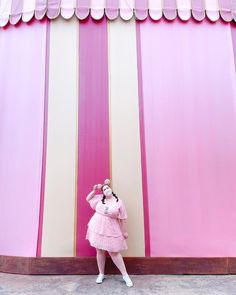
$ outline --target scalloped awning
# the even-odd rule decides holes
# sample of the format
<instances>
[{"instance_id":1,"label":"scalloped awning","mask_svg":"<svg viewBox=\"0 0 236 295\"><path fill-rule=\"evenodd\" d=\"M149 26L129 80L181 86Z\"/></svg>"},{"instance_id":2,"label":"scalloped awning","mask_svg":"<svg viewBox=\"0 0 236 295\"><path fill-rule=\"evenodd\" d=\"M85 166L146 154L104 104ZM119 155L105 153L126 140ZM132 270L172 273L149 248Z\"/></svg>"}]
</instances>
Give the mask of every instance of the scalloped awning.
<instances>
[{"instance_id":1,"label":"scalloped awning","mask_svg":"<svg viewBox=\"0 0 236 295\"><path fill-rule=\"evenodd\" d=\"M33 16L37 19L42 19L46 14L48 18L53 19L60 15L66 19L71 18L74 14L81 20L86 18L89 14L95 19L101 19L105 14L109 20L113 20L120 16L123 20L130 20L134 15L136 19L143 20L149 16L154 20L157 20L164 16L167 20L173 20L178 16L183 20L188 20L191 16L198 21L203 20L206 16L212 21L217 21L221 17L224 21L229 22L236 19L236 0L90 0L92 1L86 0L0 0L0 27L4 26L9 22L14 25L22 18L23 22L28 22Z\"/></svg>"}]
</instances>

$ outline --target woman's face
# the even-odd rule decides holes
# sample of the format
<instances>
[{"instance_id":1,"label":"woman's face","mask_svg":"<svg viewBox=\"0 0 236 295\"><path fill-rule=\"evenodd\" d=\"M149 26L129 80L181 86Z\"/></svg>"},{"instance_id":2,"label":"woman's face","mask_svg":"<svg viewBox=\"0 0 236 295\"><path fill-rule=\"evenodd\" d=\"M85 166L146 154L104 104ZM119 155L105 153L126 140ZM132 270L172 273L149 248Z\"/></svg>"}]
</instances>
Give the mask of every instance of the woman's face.
<instances>
[{"instance_id":1,"label":"woman's face","mask_svg":"<svg viewBox=\"0 0 236 295\"><path fill-rule=\"evenodd\" d=\"M112 191L110 187L107 185L105 185L105 187L104 185L102 189L105 196L109 196L112 195Z\"/></svg>"}]
</instances>

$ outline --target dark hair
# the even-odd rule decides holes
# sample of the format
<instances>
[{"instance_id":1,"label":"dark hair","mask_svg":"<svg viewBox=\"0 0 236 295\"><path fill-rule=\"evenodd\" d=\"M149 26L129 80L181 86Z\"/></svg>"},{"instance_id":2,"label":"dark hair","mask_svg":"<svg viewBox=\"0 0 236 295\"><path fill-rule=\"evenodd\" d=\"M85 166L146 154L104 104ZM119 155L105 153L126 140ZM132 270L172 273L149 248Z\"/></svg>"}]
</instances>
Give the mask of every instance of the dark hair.
<instances>
[{"instance_id":1,"label":"dark hair","mask_svg":"<svg viewBox=\"0 0 236 295\"><path fill-rule=\"evenodd\" d=\"M103 187L106 185L110 187L109 185L105 184L103 184L101 188L101 190L103 194L102 203L105 204L104 199L105 201L106 197L103 192ZM116 202L118 202L119 199L118 198L114 192L112 190L112 195L116 198Z\"/></svg>"}]
</instances>

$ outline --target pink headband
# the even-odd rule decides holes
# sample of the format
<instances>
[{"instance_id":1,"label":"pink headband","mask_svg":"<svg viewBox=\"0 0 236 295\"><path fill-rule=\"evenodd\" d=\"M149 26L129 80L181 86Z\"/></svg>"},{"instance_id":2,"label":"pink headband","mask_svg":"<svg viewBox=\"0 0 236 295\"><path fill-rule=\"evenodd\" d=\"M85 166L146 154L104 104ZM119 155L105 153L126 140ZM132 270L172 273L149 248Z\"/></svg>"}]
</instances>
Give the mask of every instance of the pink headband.
<instances>
[{"instance_id":1,"label":"pink headband","mask_svg":"<svg viewBox=\"0 0 236 295\"><path fill-rule=\"evenodd\" d=\"M105 179L104 184L98 184L97 186L100 190L102 186L102 185L107 184L105 185L110 185L111 181L109 179Z\"/></svg>"}]
</instances>

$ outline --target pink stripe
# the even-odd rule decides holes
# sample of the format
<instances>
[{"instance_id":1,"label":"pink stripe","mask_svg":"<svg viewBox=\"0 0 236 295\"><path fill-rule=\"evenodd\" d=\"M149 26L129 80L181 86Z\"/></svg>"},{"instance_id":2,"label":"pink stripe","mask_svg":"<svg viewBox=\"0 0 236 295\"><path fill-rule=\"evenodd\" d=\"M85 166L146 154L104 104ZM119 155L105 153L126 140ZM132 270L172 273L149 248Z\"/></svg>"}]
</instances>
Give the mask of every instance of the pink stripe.
<instances>
[{"instance_id":1,"label":"pink stripe","mask_svg":"<svg viewBox=\"0 0 236 295\"><path fill-rule=\"evenodd\" d=\"M15 24L20 20L22 12L23 5L23 1L16 0L12 0L11 9L11 13L10 20L11 24Z\"/></svg>"},{"instance_id":2,"label":"pink stripe","mask_svg":"<svg viewBox=\"0 0 236 295\"><path fill-rule=\"evenodd\" d=\"M236 25L235 23L231 23L230 25L231 29L232 45L234 54L234 58L235 72L236 70Z\"/></svg>"},{"instance_id":3,"label":"pink stripe","mask_svg":"<svg viewBox=\"0 0 236 295\"><path fill-rule=\"evenodd\" d=\"M136 17L140 20L143 20L147 18L148 14L148 0L136 0L135 3L135 13Z\"/></svg>"},{"instance_id":4,"label":"pink stripe","mask_svg":"<svg viewBox=\"0 0 236 295\"><path fill-rule=\"evenodd\" d=\"M223 19L224 20L228 22L230 22L231 21L233 16L232 17L231 6L231 0L219 0L219 2L220 14Z\"/></svg>"},{"instance_id":5,"label":"pink stripe","mask_svg":"<svg viewBox=\"0 0 236 295\"><path fill-rule=\"evenodd\" d=\"M232 257L236 255L235 225L236 221L236 202L235 198L236 186L235 178L236 172L236 123L235 106L236 90L234 60L229 26L220 22L212 23L206 20L199 25L191 18L185 26L179 18L174 22L169 22L163 19L158 23L158 28L149 20L140 24L141 40L145 139L147 168L147 178L149 201L151 256L214 257ZM190 36L194 37L189 43Z\"/></svg>"},{"instance_id":6,"label":"pink stripe","mask_svg":"<svg viewBox=\"0 0 236 295\"><path fill-rule=\"evenodd\" d=\"M235 22L236 20L236 0L231 0L231 4L232 16L234 20Z\"/></svg>"},{"instance_id":7,"label":"pink stripe","mask_svg":"<svg viewBox=\"0 0 236 295\"><path fill-rule=\"evenodd\" d=\"M175 19L177 16L177 9L176 0L163 0L163 13L166 18L166 19L171 20Z\"/></svg>"},{"instance_id":8,"label":"pink stripe","mask_svg":"<svg viewBox=\"0 0 236 295\"><path fill-rule=\"evenodd\" d=\"M205 11L204 0L191 0L192 10L192 14L195 20L196 19L198 21L202 21L205 17Z\"/></svg>"},{"instance_id":9,"label":"pink stripe","mask_svg":"<svg viewBox=\"0 0 236 295\"><path fill-rule=\"evenodd\" d=\"M141 58L142 54L141 49L140 23L138 21L136 24L136 34L137 52L137 56L138 78L138 82L139 104L139 108L140 126L140 130L141 152L142 174L143 201L144 213L144 221L145 243L145 256L148 257L150 256L150 236L149 213L148 196L147 183L147 179L146 154L145 139L144 116L143 88L142 67L142 62Z\"/></svg>"},{"instance_id":10,"label":"pink stripe","mask_svg":"<svg viewBox=\"0 0 236 295\"><path fill-rule=\"evenodd\" d=\"M46 36L46 42L45 63L45 79L44 98L45 98L44 105L44 111L43 142L43 146L42 165L41 186L40 200L39 221L38 234L37 251L36 256L39 257L41 256L42 239L43 223L44 204L45 182L46 170L46 166L47 134L48 110L48 94L49 72L49 55L50 33L50 20L47 20L46 23L47 27Z\"/></svg>"},{"instance_id":11,"label":"pink stripe","mask_svg":"<svg viewBox=\"0 0 236 295\"><path fill-rule=\"evenodd\" d=\"M36 0L36 2L35 15L37 19L42 19L44 16L47 10L47 0Z\"/></svg>"},{"instance_id":12,"label":"pink stripe","mask_svg":"<svg viewBox=\"0 0 236 295\"><path fill-rule=\"evenodd\" d=\"M39 218L39 211L42 169L44 104L44 100L45 72L46 28L46 23L41 23L33 21L29 24L21 23L18 27L10 26L4 30L0 30L0 87L1 91L0 102L0 192L1 199L0 214L0 255L23 256L30 256L34 257L36 255Z\"/></svg>"},{"instance_id":13,"label":"pink stripe","mask_svg":"<svg viewBox=\"0 0 236 295\"><path fill-rule=\"evenodd\" d=\"M50 18L54 18L58 16L60 12L60 0L48 0L48 5L47 16Z\"/></svg>"},{"instance_id":14,"label":"pink stripe","mask_svg":"<svg viewBox=\"0 0 236 295\"><path fill-rule=\"evenodd\" d=\"M76 11L76 16L80 19L85 19L89 14L90 4L89 0L77 0Z\"/></svg>"},{"instance_id":15,"label":"pink stripe","mask_svg":"<svg viewBox=\"0 0 236 295\"><path fill-rule=\"evenodd\" d=\"M107 22L105 18L99 21L94 21L91 17L80 23L79 42L79 95L78 150L78 172L77 219L76 256L94 256L96 251L85 239L88 222L94 212L91 209L85 199L87 195L92 189L94 184L100 183L109 177L109 124L108 93L108 79Z\"/></svg>"},{"instance_id":16,"label":"pink stripe","mask_svg":"<svg viewBox=\"0 0 236 295\"><path fill-rule=\"evenodd\" d=\"M106 3L105 14L106 12L107 17L111 20L112 20L118 17L119 11L119 0L107 0Z\"/></svg>"}]
</instances>

